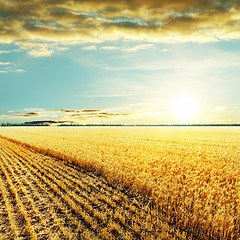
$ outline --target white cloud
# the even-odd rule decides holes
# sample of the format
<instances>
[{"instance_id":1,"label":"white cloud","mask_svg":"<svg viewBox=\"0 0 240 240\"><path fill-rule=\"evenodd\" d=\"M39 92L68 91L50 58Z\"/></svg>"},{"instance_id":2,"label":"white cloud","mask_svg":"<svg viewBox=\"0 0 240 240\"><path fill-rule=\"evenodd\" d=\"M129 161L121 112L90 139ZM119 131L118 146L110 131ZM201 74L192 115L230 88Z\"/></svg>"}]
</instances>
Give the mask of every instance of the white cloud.
<instances>
[{"instance_id":1,"label":"white cloud","mask_svg":"<svg viewBox=\"0 0 240 240\"><path fill-rule=\"evenodd\" d=\"M0 54L6 53L10 53L10 51L0 51Z\"/></svg>"},{"instance_id":2,"label":"white cloud","mask_svg":"<svg viewBox=\"0 0 240 240\"><path fill-rule=\"evenodd\" d=\"M154 45L152 44L140 44L142 45L138 45L134 47L121 49L124 51L131 52L140 51L138 50L143 50L147 49L154 48Z\"/></svg>"},{"instance_id":3,"label":"white cloud","mask_svg":"<svg viewBox=\"0 0 240 240\"><path fill-rule=\"evenodd\" d=\"M14 72L22 72L22 73L27 71L23 70L25 69L16 69L18 70L14 70Z\"/></svg>"},{"instance_id":4,"label":"white cloud","mask_svg":"<svg viewBox=\"0 0 240 240\"><path fill-rule=\"evenodd\" d=\"M110 46L106 46L99 48L102 50L118 50L119 48L120 47Z\"/></svg>"},{"instance_id":5,"label":"white cloud","mask_svg":"<svg viewBox=\"0 0 240 240\"><path fill-rule=\"evenodd\" d=\"M41 42L25 41L19 41L16 43L19 47L20 45L20 50L28 50L28 55L30 55L36 57L46 57L50 56L56 51L63 51L68 49L67 47L59 46L58 43L45 43Z\"/></svg>"},{"instance_id":6,"label":"white cloud","mask_svg":"<svg viewBox=\"0 0 240 240\"><path fill-rule=\"evenodd\" d=\"M95 50L93 51L97 50L97 46L93 45L91 46L84 47L81 49L86 50Z\"/></svg>"},{"instance_id":7,"label":"white cloud","mask_svg":"<svg viewBox=\"0 0 240 240\"><path fill-rule=\"evenodd\" d=\"M0 62L0 65L13 65L15 63L9 62Z\"/></svg>"},{"instance_id":8,"label":"white cloud","mask_svg":"<svg viewBox=\"0 0 240 240\"><path fill-rule=\"evenodd\" d=\"M25 108L24 111L31 112L42 112L46 110L42 108L41 108Z\"/></svg>"}]
</instances>

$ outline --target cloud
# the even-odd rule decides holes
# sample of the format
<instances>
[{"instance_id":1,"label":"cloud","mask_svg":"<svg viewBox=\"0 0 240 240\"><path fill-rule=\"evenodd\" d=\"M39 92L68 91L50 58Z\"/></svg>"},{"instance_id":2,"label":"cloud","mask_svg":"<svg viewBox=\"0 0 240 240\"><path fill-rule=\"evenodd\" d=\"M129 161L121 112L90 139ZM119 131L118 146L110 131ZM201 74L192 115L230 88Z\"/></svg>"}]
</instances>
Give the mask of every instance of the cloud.
<instances>
[{"instance_id":1,"label":"cloud","mask_svg":"<svg viewBox=\"0 0 240 240\"><path fill-rule=\"evenodd\" d=\"M1 66L5 69L0 70L0 73L4 73L15 72L27 72L23 69L16 69L16 67L17 67L15 63L11 62L7 61L9 62L0 62L0 66ZM1 55L1 51L0 53Z\"/></svg>"},{"instance_id":2,"label":"cloud","mask_svg":"<svg viewBox=\"0 0 240 240\"><path fill-rule=\"evenodd\" d=\"M49 56L70 44L87 43L98 43L110 40L112 41L121 39L126 40L138 40L148 42L204 42L234 39L240 39L240 28L239 24L240 6L239 1L226 0L212 1L190 0L164 0L160 1L152 0L147 1L143 0L123 0L119 1L105 0L101 1L97 0L88 0L84 1L72 0L64 0L56 1L48 0L44 1L40 0L33 0L16 1L6 0L0 2L0 29L1 37L0 42L20 44L32 56ZM85 50L94 50L96 47L85 47Z\"/></svg>"},{"instance_id":3,"label":"cloud","mask_svg":"<svg viewBox=\"0 0 240 240\"><path fill-rule=\"evenodd\" d=\"M10 51L0 51L0 54L6 53L10 53Z\"/></svg>"},{"instance_id":4,"label":"cloud","mask_svg":"<svg viewBox=\"0 0 240 240\"><path fill-rule=\"evenodd\" d=\"M97 46L93 45L91 46L84 47L81 49L86 50L97 50Z\"/></svg>"},{"instance_id":5,"label":"cloud","mask_svg":"<svg viewBox=\"0 0 240 240\"><path fill-rule=\"evenodd\" d=\"M24 122L24 124L28 124L39 125L51 124L49 125L60 124L73 124L76 122L72 121L62 121L48 120L45 120L41 121L32 121Z\"/></svg>"},{"instance_id":6,"label":"cloud","mask_svg":"<svg viewBox=\"0 0 240 240\"><path fill-rule=\"evenodd\" d=\"M131 94L127 93L119 93L115 94L95 94L85 95L85 97L92 98L106 98L121 97L128 96Z\"/></svg>"},{"instance_id":7,"label":"cloud","mask_svg":"<svg viewBox=\"0 0 240 240\"><path fill-rule=\"evenodd\" d=\"M14 72L22 72L22 73L27 71L23 70L25 69L16 69L18 70L14 70Z\"/></svg>"},{"instance_id":8,"label":"cloud","mask_svg":"<svg viewBox=\"0 0 240 240\"><path fill-rule=\"evenodd\" d=\"M25 108L24 111L31 112L42 112L46 110L42 108L41 108Z\"/></svg>"},{"instance_id":9,"label":"cloud","mask_svg":"<svg viewBox=\"0 0 240 240\"><path fill-rule=\"evenodd\" d=\"M43 116L45 116L41 114L36 112L28 112L30 113L17 114L1 115L2 120L3 118L6 119L21 118L34 118ZM11 112L10 110L9 113L13 113L13 111Z\"/></svg>"},{"instance_id":10,"label":"cloud","mask_svg":"<svg viewBox=\"0 0 240 240\"><path fill-rule=\"evenodd\" d=\"M79 109L81 110L77 109L62 109L58 110L52 110L48 112L55 113L84 113L95 112L99 112L102 110L88 109Z\"/></svg>"},{"instance_id":11,"label":"cloud","mask_svg":"<svg viewBox=\"0 0 240 240\"><path fill-rule=\"evenodd\" d=\"M50 56L56 51L61 51L69 49L66 47L59 47L57 43L41 43L30 41L19 41L16 43L20 48L20 50L29 50L28 53L30 55L36 57L46 57Z\"/></svg>"},{"instance_id":12,"label":"cloud","mask_svg":"<svg viewBox=\"0 0 240 240\"><path fill-rule=\"evenodd\" d=\"M111 46L106 46L99 48L102 50L108 50L113 51L111 50L116 50L121 49L119 47Z\"/></svg>"},{"instance_id":13,"label":"cloud","mask_svg":"<svg viewBox=\"0 0 240 240\"><path fill-rule=\"evenodd\" d=\"M16 114L8 115L8 117L15 118L22 118L37 117L41 117L42 115L42 114L35 112L31 112L27 113L21 114Z\"/></svg>"},{"instance_id":14,"label":"cloud","mask_svg":"<svg viewBox=\"0 0 240 240\"><path fill-rule=\"evenodd\" d=\"M82 113L78 114L74 114L70 115L71 117L78 118L83 118L87 119L94 118L106 118L106 119L118 117L124 116L128 116L132 114L126 113L112 113L100 112L102 113L97 113L81 114Z\"/></svg>"},{"instance_id":15,"label":"cloud","mask_svg":"<svg viewBox=\"0 0 240 240\"><path fill-rule=\"evenodd\" d=\"M15 63L9 62L0 62L0 65L13 65Z\"/></svg>"},{"instance_id":16,"label":"cloud","mask_svg":"<svg viewBox=\"0 0 240 240\"><path fill-rule=\"evenodd\" d=\"M138 45L134 47L130 48L123 49L123 51L131 52L140 51L138 50L143 50L147 49L154 48L154 45L152 44L140 44L142 45Z\"/></svg>"},{"instance_id":17,"label":"cloud","mask_svg":"<svg viewBox=\"0 0 240 240\"><path fill-rule=\"evenodd\" d=\"M124 117L130 116L132 114L128 113L118 113L106 112L102 110L90 109L67 109L51 110L47 110L39 108L26 108L25 111L30 111L31 112L5 115L1 115L0 118L3 119L12 119L19 118L17 119L32 118L44 118L48 117L50 120L38 120L39 121L34 120L34 122L39 122L37 123L41 124L40 122L42 121L46 123L50 121L55 121L55 123L79 123L79 121L86 120L103 119L107 119L109 120L114 119L118 119ZM63 118L67 119L68 120L61 121L63 120L59 120ZM14 113L14 111L7 111L10 113ZM32 123L32 121L28 121L27 123ZM52 120L52 119L56 119L57 120Z\"/></svg>"},{"instance_id":18,"label":"cloud","mask_svg":"<svg viewBox=\"0 0 240 240\"><path fill-rule=\"evenodd\" d=\"M91 109L87 110L89 109L84 109L80 111L87 113L92 112L100 112L102 110L93 110Z\"/></svg>"}]
</instances>

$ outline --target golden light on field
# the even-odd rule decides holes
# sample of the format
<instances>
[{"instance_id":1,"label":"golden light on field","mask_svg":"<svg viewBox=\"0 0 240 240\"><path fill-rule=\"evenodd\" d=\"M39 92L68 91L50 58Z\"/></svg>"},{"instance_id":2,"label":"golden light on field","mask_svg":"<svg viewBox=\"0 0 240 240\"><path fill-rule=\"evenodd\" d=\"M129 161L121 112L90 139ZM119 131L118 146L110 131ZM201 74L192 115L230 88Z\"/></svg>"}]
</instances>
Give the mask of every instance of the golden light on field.
<instances>
[{"instance_id":1,"label":"golden light on field","mask_svg":"<svg viewBox=\"0 0 240 240\"><path fill-rule=\"evenodd\" d=\"M77 175L70 174L64 165L68 162L73 163L79 167L91 171L104 178L107 183L150 197L150 203L157 207L160 221L176 227L182 231L187 232L187 236L177 236L176 239L240 239L240 203L239 195L240 173L239 161L240 143L240 129L236 127L189 127L76 127L32 127L0 128L0 166L8 178L2 178L3 186L10 186L7 182L13 183L15 172L19 165L26 164L20 172L34 177L33 181L29 176L28 180L33 182L33 188L37 177L42 178L41 174L35 168L46 175L43 181L50 186L52 190L47 192L55 191L67 204L77 211L79 204L71 201L75 199L82 203L92 195L92 189L98 184L91 181L91 187L86 187L88 193L80 199L79 195L82 191L82 186L76 194L72 190L76 186L70 181L76 181ZM132 217L128 213L128 220L121 222L122 216L127 216L123 210L106 215L106 210L102 213L88 206L86 212L78 211L89 226L99 226L98 220L94 218L96 212L106 227L120 233L125 231L121 224L130 224ZM91 202L96 200L100 207L102 200L113 208L117 205L116 201L112 204L113 198L109 192L107 196L101 196L96 193L96 197L92 197ZM145 222L140 225L141 220L136 219L129 232L140 233L141 225L148 229L145 215L141 215ZM46 154L64 160L58 170L58 165L49 160L51 167L46 166ZM19 147L9 144L1 136L12 138L21 142L14 141ZM113 214L117 220L114 224L108 227L107 218ZM154 239L173 239L173 237L160 235ZM131 237L127 239L153 239L149 237ZM28 149L36 153L40 153L45 155L32 156ZM60 173L64 170L67 176L60 179ZM178 230L172 230L175 237ZM63 206L66 212L70 214L71 212ZM103 232L94 231L99 235ZM56 203L61 204L56 198ZM51 197L55 199L55 194ZM31 225L28 219L30 229ZM25 189L24 183L22 188Z\"/></svg>"},{"instance_id":2,"label":"golden light on field","mask_svg":"<svg viewBox=\"0 0 240 240\"><path fill-rule=\"evenodd\" d=\"M197 106L196 102L194 98L188 95L180 95L182 96L178 96L173 103L171 110L171 111L177 119L177 120L182 121L188 121L192 119L195 115L197 111Z\"/></svg>"}]
</instances>

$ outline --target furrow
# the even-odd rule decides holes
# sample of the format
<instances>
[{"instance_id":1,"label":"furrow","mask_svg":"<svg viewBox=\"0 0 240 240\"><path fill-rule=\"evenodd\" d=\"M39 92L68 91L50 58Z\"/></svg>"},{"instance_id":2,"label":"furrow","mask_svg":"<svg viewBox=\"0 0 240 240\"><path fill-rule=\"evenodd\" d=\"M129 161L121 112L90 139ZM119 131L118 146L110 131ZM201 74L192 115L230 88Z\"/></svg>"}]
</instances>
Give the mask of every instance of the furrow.
<instances>
[{"instance_id":1,"label":"furrow","mask_svg":"<svg viewBox=\"0 0 240 240\"><path fill-rule=\"evenodd\" d=\"M69 187L69 184L64 180L64 176L56 177L54 172L50 171L47 167L37 162L37 164L35 161L31 161L31 165L38 170L37 174L41 173L40 174L45 182L63 199L70 205L72 209L78 213L83 221L85 222L86 226L94 232L97 233L96 229L99 224L104 225L105 223L97 221L93 218L93 210L91 206L88 201L88 200L85 201L78 196L75 192L75 190L73 187ZM26 158L27 157L20 153L18 153L22 158ZM97 212L96 208L94 211Z\"/></svg>"},{"instance_id":2,"label":"furrow","mask_svg":"<svg viewBox=\"0 0 240 240\"><path fill-rule=\"evenodd\" d=\"M64 176L65 183L70 185L70 180L74 185L75 183L80 186L82 192L82 190L83 190L92 195L95 195L95 197L98 197L99 193L100 190L102 194L107 196L105 198L100 200L100 201L105 202L110 208L114 208L119 204L119 200L124 197L123 196L121 192L105 186L104 188L102 185L102 181L96 181L96 175L95 178L92 175L89 180L88 176L92 173L88 173L86 178L86 172L85 175L81 178L80 182L79 179L83 173L79 170L81 169L74 169L75 173L74 175L73 172L73 168L67 167L68 166L62 167L61 165L63 164L62 161L57 160L41 155L40 154L36 160L38 162L40 161L45 163L43 164L52 169L50 170L58 179L62 179L63 174ZM134 211L138 213L139 213L139 211L147 213L151 210L148 209L147 211L137 204L136 204L134 200L131 204L131 211L133 211L134 207L132 206L136 206L138 208ZM121 196L115 200L111 198L115 195ZM127 201L127 198L123 199ZM45 164L48 163L48 165Z\"/></svg>"},{"instance_id":3,"label":"furrow","mask_svg":"<svg viewBox=\"0 0 240 240\"><path fill-rule=\"evenodd\" d=\"M7 172L2 163L2 159L1 157L0 166L4 177L1 178L1 187L3 190L5 198L5 203L8 210L9 217L14 235L14 237L18 238L22 238L26 237L27 238L31 236L34 240L35 238L34 234L32 231L29 220L27 216L27 213L19 197L18 192L11 180Z\"/></svg>"},{"instance_id":4,"label":"furrow","mask_svg":"<svg viewBox=\"0 0 240 240\"><path fill-rule=\"evenodd\" d=\"M4 199L3 195L3 191L1 187L1 182L0 184L0 239L9 239L12 234L11 228L11 224L9 220L8 213L6 208ZM1 179L1 174L0 177Z\"/></svg>"},{"instance_id":5,"label":"furrow","mask_svg":"<svg viewBox=\"0 0 240 240\"><path fill-rule=\"evenodd\" d=\"M0 212L1 210L0 217L0 238L3 239L9 239L14 236L16 237L20 235L20 229L19 231L15 223L16 222L15 220L13 206L12 206L8 195L9 195L5 187L4 180L3 182L2 176L2 172L0 172L0 177L1 203L1 207Z\"/></svg>"},{"instance_id":6,"label":"furrow","mask_svg":"<svg viewBox=\"0 0 240 240\"><path fill-rule=\"evenodd\" d=\"M33 189L32 185L27 182L26 179L26 174L22 169L23 165L20 168L18 164L13 162L11 157L6 157L6 151L3 155L5 154L6 159L8 159L8 162L12 165L8 165L9 169L11 172L11 174L16 181L18 185L23 192L24 196L27 200L29 202L25 202L25 206L27 206L28 215L30 215L33 219L31 222L37 235L37 239L43 239L45 235L46 236L49 235L49 230L47 233L46 230L48 229L47 222L46 222L48 218L39 210L39 203L40 195Z\"/></svg>"},{"instance_id":7,"label":"furrow","mask_svg":"<svg viewBox=\"0 0 240 240\"><path fill-rule=\"evenodd\" d=\"M37 160L44 161L44 163L48 162L48 167L51 167L54 172L57 172L62 175L64 174L65 178L68 179L77 184L81 187L81 190L84 190L89 193L94 194L96 198L99 193L100 190L102 194L106 195L110 198L108 202L114 202L108 207L115 207L115 205L119 204L119 201L123 201L123 200L127 203L128 203L128 199L132 196L133 200L130 205L131 205L131 211L133 211L135 205L135 212L138 213L140 212L148 214L151 210L148 208L144 208L140 205L138 201L135 201L136 196L130 195L127 196L127 199L124 195L122 191L114 189L110 186L107 185L109 184L99 177L90 172L85 173L87 172L82 173L81 169L68 163L64 163L63 161L56 159L56 160L45 156L43 157L45 158L41 157ZM117 200L112 197L116 195L118 195ZM79 178L81 178L81 182L80 183ZM97 177L98 177L97 182L96 179ZM129 206L125 207L129 208ZM84 183L85 185L82 184Z\"/></svg>"},{"instance_id":8,"label":"furrow","mask_svg":"<svg viewBox=\"0 0 240 240\"><path fill-rule=\"evenodd\" d=\"M39 216L39 221L44 229L48 229L50 224L43 220L47 216L55 220L51 230L61 233L57 236L63 239L124 239L163 239L165 235L169 238L183 239L186 233L178 228L160 220L165 218L158 210L144 202L143 198L130 193L126 194L123 189L117 189L116 186L109 184L101 177L97 176L93 173L81 170L81 168L52 157L46 156L30 149L10 141L0 139L3 143L3 156L8 160L4 160L2 164L4 173L8 182L12 181L15 186L18 186L25 195L28 201L22 202L22 205L29 203L29 212L35 216ZM52 208L42 212L41 207L46 208L51 204ZM191 235L187 235L188 239L192 239Z\"/></svg>"},{"instance_id":9,"label":"furrow","mask_svg":"<svg viewBox=\"0 0 240 240\"><path fill-rule=\"evenodd\" d=\"M103 212L101 213L96 210L98 209L92 209L90 204L89 203L88 199L81 201L74 191L68 191L68 189L66 185L62 183L61 182L61 181L52 175L48 178L50 174L45 170L44 172L44 166L37 166L40 165L34 162L36 161L31 161L31 163L30 163L34 168L38 169L38 173L35 174L39 174L40 171L42 173L38 176L41 176L43 180L45 177L45 181L48 181L49 186L52 185L51 188L59 195L80 215L81 219L83 219L88 228L89 228L96 233L101 234L95 230L98 228L100 224L102 228L112 228L111 225L118 225L116 222L115 224L113 219L110 225L110 220L106 223L99 221L100 219L103 220L99 216L103 215ZM24 154L14 151L20 157L23 159L33 159L32 157L24 155ZM113 218L111 216L113 215L113 211L109 211L109 209L106 209L109 214L104 220L108 220L108 217ZM62 193L63 190L66 194ZM91 216L89 212L93 214ZM136 233L132 234L136 236ZM112 233L116 234L114 231ZM86 207L86 205L88 206L90 207Z\"/></svg>"},{"instance_id":10,"label":"furrow","mask_svg":"<svg viewBox=\"0 0 240 240\"><path fill-rule=\"evenodd\" d=\"M140 237L139 233L140 228L144 230L144 226L143 221L140 221L139 218L142 218L140 214L136 219L130 216L126 219L127 215L127 211L125 208L125 213L121 214L117 211L115 215L115 208L117 208L117 204L110 199L109 197L104 195L104 191L97 195L98 197L103 203L108 205L108 208L104 209L109 214L105 215L103 211L101 213L95 208L93 209L91 205L93 202L89 204L89 198L81 199L75 192L77 189L76 187L74 192L72 191L75 186L72 186L69 181L65 180L67 177L66 175L64 176L57 174L54 170L47 167L38 163L40 162L38 160L37 163L39 166L39 170L50 177L50 180L54 182L66 192L68 192L70 196L75 202L81 206L83 210L87 216L86 220L91 222L91 217L97 217L97 224L103 227L107 227L106 222L110 217L114 223L117 219L118 225L119 225L126 230L131 231L136 238ZM151 222L147 222L148 228L145 229L147 233L150 225L151 228ZM35 161L32 161L32 164L34 164ZM86 213L87 212L89 213L90 217ZM132 206L129 208L131 209L134 207ZM51 171L51 177L49 174ZM126 220L121 220L124 218ZM81 191L78 192L81 194ZM69 188L71 188L69 192Z\"/></svg>"},{"instance_id":11,"label":"furrow","mask_svg":"<svg viewBox=\"0 0 240 240\"><path fill-rule=\"evenodd\" d=\"M39 179L45 183L48 187L50 191L53 190L58 197L60 197L67 206L71 208L74 212L78 214L78 215L82 221L83 226L84 225L92 231L96 233L96 231L92 225L92 219L87 212L84 212L81 207L74 200L71 196L70 192L70 196L66 187L60 188L62 187L57 185L59 184L61 185L61 184L58 180L58 184L56 184L53 180L55 179L50 178L45 171L41 169L38 165L33 162L29 163L27 159L24 159L24 156L21 156L22 159L19 161L24 160L23 164L30 165L31 165L31 169Z\"/></svg>"},{"instance_id":12,"label":"furrow","mask_svg":"<svg viewBox=\"0 0 240 240\"><path fill-rule=\"evenodd\" d=\"M35 189L38 188L43 192L46 193L47 197L45 197L44 201L48 201L51 200L54 205L58 208L52 211L53 217L56 217L56 215L63 215L68 219L68 224L66 222L64 218L57 217L55 223L52 227L52 230L56 229L60 229L64 233L65 239L94 239L96 238L93 233L86 228L82 228L83 222L79 219L79 215L73 212L69 205L65 202L63 198L60 197L61 193L56 195L56 192L52 193L52 189L51 182L47 181L33 166L29 164L27 160L20 159L18 158L14 158L15 161L18 161L21 166L25 165L25 169L28 173L28 180L32 182L32 185ZM75 229L75 232L72 232L68 226L69 225ZM41 193L41 196L45 195ZM27 169L26 167L28 167L28 171Z\"/></svg>"},{"instance_id":13,"label":"furrow","mask_svg":"<svg viewBox=\"0 0 240 240\"><path fill-rule=\"evenodd\" d=\"M118 222L120 226L129 231L131 230L133 234L138 238L139 236L139 229L144 230L146 233L157 236L159 232L162 228L162 221L155 219L155 225L154 227L150 219L155 218L152 216L148 216L148 220L146 220L146 214L151 215L151 211L150 207L141 208L143 207L135 200L128 204L127 197L123 202L121 197L117 197L118 201L116 200L114 201L109 197L110 195L108 191L106 195L105 189L99 188L98 189L94 188L95 191L91 191L86 187L84 187L82 183L83 181L73 177L65 171L59 170L59 166L61 166L61 161L50 158L43 155L37 155L38 158L33 161L35 161L47 164L47 166L41 165L41 168L46 170L50 172L54 175L55 179L53 179L56 183L56 180L64 182L69 188L74 189L74 192L77 193L77 200L86 211L90 212L94 211L93 215L105 223L107 219L111 219ZM80 199L80 195L84 197L86 201L90 203L90 208L85 208L86 205L84 200ZM121 192L114 190L114 196L122 196ZM101 212L100 214L95 207L99 208ZM85 190L88 192L85 193L81 190ZM70 173L72 169L68 168ZM108 212L108 214L104 214L103 212ZM130 210L132 214L128 214ZM58 166L55 169L54 166ZM120 201L121 203L119 207Z\"/></svg>"},{"instance_id":14,"label":"furrow","mask_svg":"<svg viewBox=\"0 0 240 240\"><path fill-rule=\"evenodd\" d=\"M90 172L83 171L82 169L77 166L62 160L57 159L41 154L38 153L37 158L37 160L44 158L44 161L48 161L54 168L56 170L61 170L61 171L66 173L69 175L73 176L75 178L79 179L79 177L83 177L82 182L83 182L90 186L95 188L95 186L89 185L89 182L95 181L96 177L95 175ZM98 182L98 184L101 188L106 190L106 192L109 192L109 195L114 193L114 191L111 186L109 187L107 182L104 180L99 178L97 182ZM25 152L23 153L29 154L29 149L26 148L21 146L22 153ZM89 190L92 191L92 190L93 189ZM57 166L56 164L57 162Z\"/></svg>"}]
</instances>

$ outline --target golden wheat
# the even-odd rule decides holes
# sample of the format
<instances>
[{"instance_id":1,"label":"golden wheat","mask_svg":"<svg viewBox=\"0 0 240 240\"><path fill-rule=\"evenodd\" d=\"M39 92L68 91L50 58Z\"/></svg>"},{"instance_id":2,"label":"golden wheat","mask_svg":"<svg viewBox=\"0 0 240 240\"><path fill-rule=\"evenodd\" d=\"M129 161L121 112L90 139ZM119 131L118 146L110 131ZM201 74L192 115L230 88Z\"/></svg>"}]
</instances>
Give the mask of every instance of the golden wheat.
<instances>
[{"instance_id":1,"label":"golden wheat","mask_svg":"<svg viewBox=\"0 0 240 240\"><path fill-rule=\"evenodd\" d=\"M140 231L139 226L141 222L141 228L148 229L155 228L151 224L152 216L161 228L161 239L167 239L173 236L184 239L192 235L197 238L210 239L239 239L240 207L239 193L240 181L240 129L236 128L150 128L91 128L11 128L1 129L0 134L24 142L25 146L48 155L54 156L105 176L108 182L106 186L107 190L102 187L96 196L90 201L100 207L99 201L109 208L96 212L86 207L79 212L82 220L88 224L104 224L100 235L92 229L96 236L102 236L108 233L117 235L124 231L126 236L132 236L139 237ZM120 210L110 213L119 203L111 196L116 195L113 188L109 187L110 183L122 189L126 188L149 197L151 200L150 209L153 203L159 209L154 211L147 217L147 213L136 214L139 208L136 204L131 205L127 211ZM63 182L54 167L51 168L33 165L40 171L50 177L44 181L74 209L77 208L75 200L80 207L87 204L71 192L65 191L72 186L67 182L74 178L74 172ZM96 182L87 179L88 184L84 198L89 200L89 193L96 186ZM117 224L110 222L106 223L106 219L113 214L117 220ZM86 214L93 213L98 222L96 223ZM127 225L131 226L132 231L126 233L123 228ZM174 229L175 233L169 228L169 224L174 225L178 230ZM25 149L18 154L23 157ZM63 195L62 190L66 192L68 196ZM148 232L140 237L147 237ZM101 212L109 212L104 214L101 217ZM131 214L137 215L133 218ZM41 164L37 160L36 164ZM86 211L83 215L81 211Z\"/></svg>"},{"instance_id":2,"label":"golden wheat","mask_svg":"<svg viewBox=\"0 0 240 240\"><path fill-rule=\"evenodd\" d=\"M171 239L187 235L189 239L193 239L193 234L184 231L176 226L170 225L162 219L165 217L159 213L157 208L155 208L139 195L135 195L127 190L119 188L115 185L110 185L103 177L97 176L95 173L83 171L80 167L72 165L64 161L35 152L13 141L0 137L0 184L1 188L0 195L0 217L1 221L0 235L1 239L116 239L159 239L163 232Z\"/></svg>"}]
</instances>

